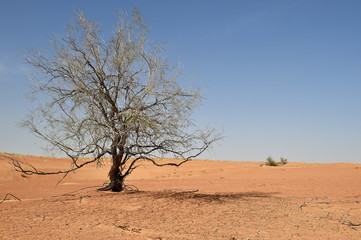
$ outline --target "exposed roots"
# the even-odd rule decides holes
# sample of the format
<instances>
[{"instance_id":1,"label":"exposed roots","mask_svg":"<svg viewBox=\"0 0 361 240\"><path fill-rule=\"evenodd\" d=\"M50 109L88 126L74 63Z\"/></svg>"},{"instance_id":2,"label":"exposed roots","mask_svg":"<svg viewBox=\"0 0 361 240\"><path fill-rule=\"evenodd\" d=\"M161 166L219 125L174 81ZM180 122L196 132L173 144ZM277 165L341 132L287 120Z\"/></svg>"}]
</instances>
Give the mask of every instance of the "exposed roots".
<instances>
[{"instance_id":1,"label":"exposed roots","mask_svg":"<svg viewBox=\"0 0 361 240\"><path fill-rule=\"evenodd\" d=\"M122 184L121 187L117 188L114 188L113 184L109 184L105 186L97 189L97 191L106 191L121 192L121 191L136 192L140 190L134 185L130 185Z\"/></svg>"}]
</instances>

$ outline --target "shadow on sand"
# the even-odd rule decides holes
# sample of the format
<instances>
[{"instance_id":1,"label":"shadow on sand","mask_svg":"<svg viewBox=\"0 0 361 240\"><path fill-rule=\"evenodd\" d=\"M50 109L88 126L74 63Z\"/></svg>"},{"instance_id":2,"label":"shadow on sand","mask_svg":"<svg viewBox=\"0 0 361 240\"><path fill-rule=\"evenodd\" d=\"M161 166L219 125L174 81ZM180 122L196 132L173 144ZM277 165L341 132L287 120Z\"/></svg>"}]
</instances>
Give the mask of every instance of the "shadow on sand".
<instances>
[{"instance_id":1,"label":"shadow on sand","mask_svg":"<svg viewBox=\"0 0 361 240\"><path fill-rule=\"evenodd\" d=\"M184 200L199 200L207 202L221 202L229 200L238 200L243 199L245 200L251 198L268 198L275 197L280 192L264 192L252 191L248 192L228 193L199 193L196 191L181 191L177 190L177 191L168 190L166 191L142 191L130 192L126 194L143 194L149 197L152 197L156 199L165 199Z\"/></svg>"}]
</instances>

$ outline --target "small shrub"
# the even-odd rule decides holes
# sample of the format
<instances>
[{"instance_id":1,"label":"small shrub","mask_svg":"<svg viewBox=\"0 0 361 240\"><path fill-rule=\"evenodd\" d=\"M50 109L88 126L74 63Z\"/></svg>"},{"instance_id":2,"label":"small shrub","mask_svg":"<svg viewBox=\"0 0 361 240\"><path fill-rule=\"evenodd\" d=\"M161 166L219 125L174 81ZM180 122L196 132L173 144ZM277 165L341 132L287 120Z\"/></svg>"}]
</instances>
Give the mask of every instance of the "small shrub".
<instances>
[{"instance_id":1,"label":"small shrub","mask_svg":"<svg viewBox=\"0 0 361 240\"><path fill-rule=\"evenodd\" d=\"M268 166L278 166L278 163L275 161L269 156L267 159L266 163L264 163Z\"/></svg>"},{"instance_id":2,"label":"small shrub","mask_svg":"<svg viewBox=\"0 0 361 240\"><path fill-rule=\"evenodd\" d=\"M287 158L285 158L281 157L280 159L280 163L283 164L287 164L288 162Z\"/></svg>"},{"instance_id":3,"label":"small shrub","mask_svg":"<svg viewBox=\"0 0 361 240\"><path fill-rule=\"evenodd\" d=\"M23 174L21 174L21 177L25 178L29 177L27 175Z\"/></svg>"}]
</instances>

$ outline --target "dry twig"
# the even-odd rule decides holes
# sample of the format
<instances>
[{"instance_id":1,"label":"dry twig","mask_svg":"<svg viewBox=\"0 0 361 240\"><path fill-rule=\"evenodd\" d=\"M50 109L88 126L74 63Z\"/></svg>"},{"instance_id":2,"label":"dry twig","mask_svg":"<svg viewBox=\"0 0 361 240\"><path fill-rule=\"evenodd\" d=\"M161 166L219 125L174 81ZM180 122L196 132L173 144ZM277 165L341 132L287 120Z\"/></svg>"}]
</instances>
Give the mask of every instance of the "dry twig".
<instances>
[{"instance_id":1,"label":"dry twig","mask_svg":"<svg viewBox=\"0 0 361 240\"><path fill-rule=\"evenodd\" d=\"M6 198L9 196L12 196L14 198L19 201L20 201L22 200L10 193L7 193L2 201L0 201L0 204L7 200L10 200Z\"/></svg>"},{"instance_id":2,"label":"dry twig","mask_svg":"<svg viewBox=\"0 0 361 240\"><path fill-rule=\"evenodd\" d=\"M354 227L357 226L361 226L361 223L354 223L349 220L346 220L342 222L342 224Z\"/></svg>"}]
</instances>

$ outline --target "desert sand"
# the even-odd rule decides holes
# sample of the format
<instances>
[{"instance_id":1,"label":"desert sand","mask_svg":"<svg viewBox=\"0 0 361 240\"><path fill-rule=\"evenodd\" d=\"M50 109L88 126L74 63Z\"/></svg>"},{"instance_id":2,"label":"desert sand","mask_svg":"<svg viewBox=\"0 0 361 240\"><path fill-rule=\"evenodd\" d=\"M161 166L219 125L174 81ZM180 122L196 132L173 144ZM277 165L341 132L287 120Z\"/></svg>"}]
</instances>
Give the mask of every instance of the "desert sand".
<instances>
[{"instance_id":1,"label":"desert sand","mask_svg":"<svg viewBox=\"0 0 361 240\"><path fill-rule=\"evenodd\" d=\"M243 162L195 160L178 167L157 167L145 163L126 179L126 184L136 186L140 191L125 191L120 193L106 192L99 192L95 190L106 182L109 165L106 161L102 167L88 166L73 174L69 174L60 184L56 185L62 176L26 176L14 171L6 161L0 160L0 235L0 239L229 239L361 239L361 164L345 163L320 164L304 163L290 163L277 167L261 166L261 162ZM13 155L21 160L27 161L42 170L55 170L68 168L70 164L68 159Z\"/></svg>"}]
</instances>

